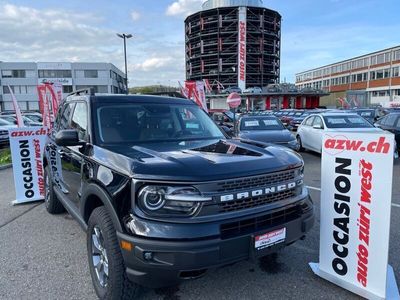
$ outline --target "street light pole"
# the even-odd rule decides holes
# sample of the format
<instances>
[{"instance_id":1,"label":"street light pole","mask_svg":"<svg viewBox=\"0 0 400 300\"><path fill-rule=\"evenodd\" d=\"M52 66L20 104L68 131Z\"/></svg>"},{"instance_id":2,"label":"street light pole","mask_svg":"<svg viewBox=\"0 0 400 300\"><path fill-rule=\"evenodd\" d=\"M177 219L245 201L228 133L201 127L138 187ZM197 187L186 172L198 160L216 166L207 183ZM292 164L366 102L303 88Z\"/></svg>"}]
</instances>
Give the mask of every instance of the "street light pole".
<instances>
[{"instance_id":1,"label":"street light pole","mask_svg":"<svg viewBox=\"0 0 400 300\"><path fill-rule=\"evenodd\" d=\"M127 58L126 43L126 39L132 38L132 34L127 34L123 33L121 34L117 33L117 36L123 39L124 43L124 50L125 68L125 78L126 90L126 94L128 94L129 93L128 84L127 64Z\"/></svg>"}]
</instances>

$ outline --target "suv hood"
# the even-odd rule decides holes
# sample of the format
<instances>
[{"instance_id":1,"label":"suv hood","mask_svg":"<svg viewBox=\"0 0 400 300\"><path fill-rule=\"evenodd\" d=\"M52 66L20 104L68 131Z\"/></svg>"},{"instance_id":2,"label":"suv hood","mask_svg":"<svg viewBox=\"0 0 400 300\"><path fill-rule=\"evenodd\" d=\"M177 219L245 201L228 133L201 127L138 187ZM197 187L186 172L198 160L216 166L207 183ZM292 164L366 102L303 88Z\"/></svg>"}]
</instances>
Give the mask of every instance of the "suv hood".
<instances>
[{"instance_id":1,"label":"suv hood","mask_svg":"<svg viewBox=\"0 0 400 300\"><path fill-rule=\"evenodd\" d=\"M293 151L277 146L250 141L229 139L231 140L218 140L196 141L176 143L150 143L133 146L124 145L116 146L107 146L106 148L94 147L94 156L102 164L118 172L140 179L187 181L206 181L255 175L284 170L300 166L303 164L301 157Z\"/></svg>"}]
</instances>

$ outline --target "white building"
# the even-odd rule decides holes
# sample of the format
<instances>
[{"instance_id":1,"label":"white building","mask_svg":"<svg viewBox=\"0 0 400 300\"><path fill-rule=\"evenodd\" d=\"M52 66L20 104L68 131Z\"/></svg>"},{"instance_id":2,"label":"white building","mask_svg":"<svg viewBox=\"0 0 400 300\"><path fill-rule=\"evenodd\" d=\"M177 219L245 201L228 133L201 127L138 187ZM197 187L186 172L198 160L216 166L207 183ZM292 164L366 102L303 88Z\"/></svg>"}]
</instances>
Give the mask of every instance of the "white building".
<instances>
[{"instance_id":1,"label":"white building","mask_svg":"<svg viewBox=\"0 0 400 300\"><path fill-rule=\"evenodd\" d=\"M78 63L56 62L35 63L33 62L0 62L0 111L13 110L11 96L8 88L8 84L13 91L18 101L21 110L39 110L37 85L47 82L60 82L63 86L63 96L65 96L73 91L89 87L93 87L97 93L126 93L125 74L111 63Z\"/></svg>"}]
</instances>

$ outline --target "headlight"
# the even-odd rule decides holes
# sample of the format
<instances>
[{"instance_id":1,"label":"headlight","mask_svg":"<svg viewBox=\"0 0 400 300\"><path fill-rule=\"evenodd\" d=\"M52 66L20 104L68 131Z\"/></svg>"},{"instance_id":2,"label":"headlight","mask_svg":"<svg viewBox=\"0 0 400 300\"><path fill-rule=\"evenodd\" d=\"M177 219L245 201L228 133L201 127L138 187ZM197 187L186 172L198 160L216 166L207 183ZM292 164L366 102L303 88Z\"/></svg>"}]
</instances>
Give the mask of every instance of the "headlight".
<instances>
[{"instance_id":1,"label":"headlight","mask_svg":"<svg viewBox=\"0 0 400 300\"><path fill-rule=\"evenodd\" d=\"M149 215L156 216L172 217L181 216L190 216L196 213L203 202L212 200L212 198L202 196L198 190L193 187L181 187L159 186L155 186L146 186L140 189L137 199L139 208L145 213Z\"/></svg>"}]
</instances>

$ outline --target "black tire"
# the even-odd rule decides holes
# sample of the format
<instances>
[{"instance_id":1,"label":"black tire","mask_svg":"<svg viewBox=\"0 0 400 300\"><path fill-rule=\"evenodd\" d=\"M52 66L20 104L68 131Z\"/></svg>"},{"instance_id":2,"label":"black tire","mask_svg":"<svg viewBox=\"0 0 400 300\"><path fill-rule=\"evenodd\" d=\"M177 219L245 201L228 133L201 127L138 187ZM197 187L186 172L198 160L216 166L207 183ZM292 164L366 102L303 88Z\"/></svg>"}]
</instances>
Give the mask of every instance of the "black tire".
<instances>
[{"instance_id":1,"label":"black tire","mask_svg":"<svg viewBox=\"0 0 400 300\"><path fill-rule=\"evenodd\" d=\"M49 165L48 167L47 165L44 170L45 192L45 202L46 210L51 214L58 214L62 213L66 210L65 209L62 204L57 197L54 191L52 176Z\"/></svg>"},{"instance_id":2,"label":"black tire","mask_svg":"<svg viewBox=\"0 0 400 300\"><path fill-rule=\"evenodd\" d=\"M296 139L299 145L298 150L298 152L302 152L305 151L305 148L303 147L301 139L299 135L298 136L297 134Z\"/></svg>"},{"instance_id":3,"label":"black tire","mask_svg":"<svg viewBox=\"0 0 400 300\"><path fill-rule=\"evenodd\" d=\"M87 248L90 273L95 291L99 299L134 299L139 295L140 287L128 279L125 271L125 267L121 251L119 245L115 229L111 219L106 210L105 207L102 206L95 209L92 213L88 221L87 238ZM94 262L94 256L93 252L96 248L93 243L95 232L95 228L99 229L101 234L102 248L105 249L107 266L108 266L107 276L103 283L101 283L95 269ZM101 260L104 261L104 255Z\"/></svg>"}]
</instances>

